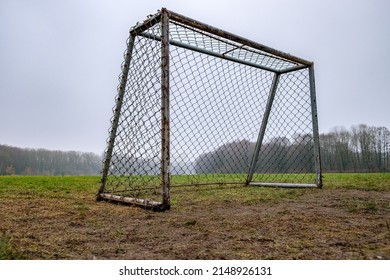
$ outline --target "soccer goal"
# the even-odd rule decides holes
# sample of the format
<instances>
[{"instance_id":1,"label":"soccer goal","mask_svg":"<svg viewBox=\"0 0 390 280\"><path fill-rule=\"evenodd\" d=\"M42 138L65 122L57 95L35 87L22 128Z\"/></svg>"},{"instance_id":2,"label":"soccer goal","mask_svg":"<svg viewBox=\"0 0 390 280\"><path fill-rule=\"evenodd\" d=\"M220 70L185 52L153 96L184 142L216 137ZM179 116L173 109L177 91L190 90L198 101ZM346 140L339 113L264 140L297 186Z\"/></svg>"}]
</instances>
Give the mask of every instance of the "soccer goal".
<instances>
[{"instance_id":1,"label":"soccer goal","mask_svg":"<svg viewBox=\"0 0 390 280\"><path fill-rule=\"evenodd\" d=\"M314 70L313 63L197 21L163 8L154 15L131 28L124 59L105 155L98 198L133 204L157 210L169 210L171 190L177 186L224 185L234 184L282 187L322 187Z\"/></svg>"}]
</instances>

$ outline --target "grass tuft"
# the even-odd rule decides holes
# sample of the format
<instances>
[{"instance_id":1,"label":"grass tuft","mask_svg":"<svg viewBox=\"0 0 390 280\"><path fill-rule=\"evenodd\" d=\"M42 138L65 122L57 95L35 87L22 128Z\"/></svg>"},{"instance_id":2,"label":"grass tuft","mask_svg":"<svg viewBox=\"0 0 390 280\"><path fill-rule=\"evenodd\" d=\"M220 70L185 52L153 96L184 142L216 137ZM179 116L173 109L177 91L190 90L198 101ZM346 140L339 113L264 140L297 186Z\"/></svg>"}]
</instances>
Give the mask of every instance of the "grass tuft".
<instances>
[{"instance_id":1,"label":"grass tuft","mask_svg":"<svg viewBox=\"0 0 390 280\"><path fill-rule=\"evenodd\" d=\"M15 260L24 259L23 255L15 250L11 242L11 238L7 233L3 232L1 232L0 235L0 260Z\"/></svg>"}]
</instances>

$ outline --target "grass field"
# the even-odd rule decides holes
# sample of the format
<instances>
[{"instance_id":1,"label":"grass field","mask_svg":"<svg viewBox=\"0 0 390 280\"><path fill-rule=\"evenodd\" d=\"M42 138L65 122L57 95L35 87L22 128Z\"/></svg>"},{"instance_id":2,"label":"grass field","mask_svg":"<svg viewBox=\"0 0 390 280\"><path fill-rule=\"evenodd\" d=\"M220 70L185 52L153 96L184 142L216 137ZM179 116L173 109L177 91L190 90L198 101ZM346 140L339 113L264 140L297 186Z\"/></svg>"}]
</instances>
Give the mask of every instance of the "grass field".
<instances>
[{"instance_id":1,"label":"grass field","mask_svg":"<svg viewBox=\"0 0 390 280\"><path fill-rule=\"evenodd\" d=\"M99 184L99 177L0 177L0 259L390 259L390 174L324 174L324 189L281 189L258 187L242 187L213 189L200 187L191 191L184 189L173 189L171 195L172 205L171 210L161 213L105 202L96 202L95 197Z\"/></svg>"}]
</instances>

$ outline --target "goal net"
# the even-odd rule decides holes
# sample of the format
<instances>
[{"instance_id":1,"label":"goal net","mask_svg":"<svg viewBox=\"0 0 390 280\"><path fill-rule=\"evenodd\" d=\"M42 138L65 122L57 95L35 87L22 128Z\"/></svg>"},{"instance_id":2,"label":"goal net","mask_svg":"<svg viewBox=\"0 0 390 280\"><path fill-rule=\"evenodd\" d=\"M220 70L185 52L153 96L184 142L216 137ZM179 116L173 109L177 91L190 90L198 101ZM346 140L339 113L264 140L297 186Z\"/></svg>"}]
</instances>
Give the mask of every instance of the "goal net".
<instances>
[{"instance_id":1,"label":"goal net","mask_svg":"<svg viewBox=\"0 0 390 280\"><path fill-rule=\"evenodd\" d=\"M156 14L131 28L121 74L105 156L98 198L118 201L160 210L170 209L170 189L176 186L238 184L283 187L322 187L313 63L191 19L163 8Z\"/></svg>"}]
</instances>

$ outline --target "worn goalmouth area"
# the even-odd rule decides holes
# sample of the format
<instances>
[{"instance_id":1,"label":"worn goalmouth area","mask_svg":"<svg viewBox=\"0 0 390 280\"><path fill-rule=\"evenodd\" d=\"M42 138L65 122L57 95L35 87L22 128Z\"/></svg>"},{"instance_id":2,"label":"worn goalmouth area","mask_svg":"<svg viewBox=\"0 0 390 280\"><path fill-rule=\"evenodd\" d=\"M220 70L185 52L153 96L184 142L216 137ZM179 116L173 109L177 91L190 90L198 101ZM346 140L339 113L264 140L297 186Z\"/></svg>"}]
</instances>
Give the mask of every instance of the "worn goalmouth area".
<instances>
[{"instance_id":1,"label":"worn goalmouth area","mask_svg":"<svg viewBox=\"0 0 390 280\"><path fill-rule=\"evenodd\" d=\"M98 198L137 205L157 210L170 209L170 192L172 187L179 186L239 184L280 187L322 187L314 71L313 63L186 17L163 8L143 22L131 28L121 74L105 156Z\"/></svg>"}]
</instances>

